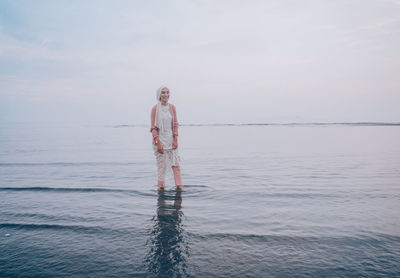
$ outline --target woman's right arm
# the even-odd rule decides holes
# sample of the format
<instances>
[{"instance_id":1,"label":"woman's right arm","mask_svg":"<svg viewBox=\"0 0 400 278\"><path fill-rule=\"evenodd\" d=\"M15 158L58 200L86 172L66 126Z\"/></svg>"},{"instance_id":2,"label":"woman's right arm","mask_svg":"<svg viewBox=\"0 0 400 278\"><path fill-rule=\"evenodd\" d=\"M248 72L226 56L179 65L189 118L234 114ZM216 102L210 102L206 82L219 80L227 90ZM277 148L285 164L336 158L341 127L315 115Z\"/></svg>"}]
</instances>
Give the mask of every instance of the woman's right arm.
<instances>
[{"instance_id":1,"label":"woman's right arm","mask_svg":"<svg viewBox=\"0 0 400 278\"><path fill-rule=\"evenodd\" d=\"M156 111L156 107L155 105L152 109L151 114L151 126L150 133L151 131L153 138L153 142L155 138L158 137L158 130L156 126L155 125L155 117Z\"/></svg>"},{"instance_id":2,"label":"woman's right arm","mask_svg":"<svg viewBox=\"0 0 400 278\"><path fill-rule=\"evenodd\" d=\"M152 134L153 140L153 144L157 146L157 151L161 153L163 153L163 147L159 139L158 135L158 129L155 125L155 120L156 106L154 106L151 112L151 128L150 130Z\"/></svg>"}]
</instances>

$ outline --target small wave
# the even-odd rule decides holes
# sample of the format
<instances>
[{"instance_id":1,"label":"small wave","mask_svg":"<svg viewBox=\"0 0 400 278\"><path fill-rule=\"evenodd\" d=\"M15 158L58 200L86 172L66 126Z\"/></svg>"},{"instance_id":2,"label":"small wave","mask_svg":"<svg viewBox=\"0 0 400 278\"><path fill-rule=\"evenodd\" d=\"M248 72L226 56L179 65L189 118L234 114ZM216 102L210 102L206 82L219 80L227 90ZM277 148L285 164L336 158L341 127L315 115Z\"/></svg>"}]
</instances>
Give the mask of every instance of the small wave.
<instances>
[{"instance_id":1,"label":"small wave","mask_svg":"<svg viewBox=\"0 0 400 278\"><path fill-rule=\"evenodd\" d=\"M140 191L129 189L123 189L101 188L78 188L80 187L70 188L66 187L66 188L44 187L0 187L0 191L27 191L42 192L40 191L49 192L66 192L66 193L70 192L95 193L97 192L102 193L102 192L107 193L125 193L146 196L154 196L154 194L151 194Z\"/></svg>"},{"instance_id":2,"label":"small wave","mask_svg":"<svg viewBox=\"0 0 400 278\"><path fill-rule=\"evenodd\" d=\"M46 223L19 223L13 222L7 223L0 223L0 229L10 230L12 229L16 230L35 231L60 231L73 232L79 234L105 234L109 236L118 236L119 238L124 237L132 238L137 232L142 233L141 228L139 227L125 226L127 227L112 227L93 225L94 226L84 225L77 225Z\"/></svg>"},{"instance_id":3,"label":"small wave","mask_svg":"<svg viewBox=\"0 0 400 278\"><path fill-rule=\"evenodd\" d=\"M313 193L260 193L263 197L276 198L311 198L315 199L320 198L341 198L344 196L337 194L331 194Z\"/></svg>"},{"instance_id":4,"label":"small wave","mask_svg":"<svg viewBox=\"0 0 400 278\"><path fill-rule=\"evenodd\" d=\"M34 219L42 221L60 221L60 220L76 222L82 222L87 223L91 221L95 221L99 220L99 219L92 216L83 216L75 215L73 216L65 214L59 215L55 215L42 213L28 212L16 212L12 210L13 211L7 212L9 211L2 212L3 215L7 216L7 219L29 219L33 220Z\"/></svg>"},{"instance_id":5,"label":"small wave","mask_svg":"<svg viewBox=\"0 0 400 278\"><path fill-rule=\"evenodd\" d=\"M185 188L206 188L210 186L202 185L184 185Z\"/></svg>"},{"instance_id":6,"label":"small wave","mask_svg":"<svg viewBox=\"0 0 400 278\"><path fill-rule=\"evenodd\" d=\"M0 191L53 191L82 192L122 192L127 190L117 189L96 188L62 188L42 187L0 187Z\"/></svg>"},{"instance_id":7,"label":"small wave","mask_svg":"<svg viewBox=\"0 0 400 278\"><path fill-rule=\"evenodd\" d=\"M42 187L38 186L36 187L0 187L0 191L10 191L14 192L23 191L39 192L70 193L119 193L131 195L137 195L147 197L154 197L158 192L155 185L151 190L141 191L132 189L110 188L83 187ZM210 187L203 185L183 185L184 189L182 192L187 196L192 196L200 193L203 188L206 188L210 189ZM167 194L175 194L177 189L172 189L163 191ZM191 191L186 189L191 188ZM197 191L196 188L200 188Z\"/></svg>"},{"instance_id":8,"label":"small wave","mask_svg":"<svg viewBox=\"0 0 400 278\"><path fill-rule=\"evenodd\" d=\"M187 232L190 237L196 238L200 240L231 240L237 242L255 241L262 242L272 242L288 244L288 243L292 244L304 242L369 242L369 243L373 242L377 243L381 242L399 242L400 236L392 235L388 234L374 233L358 235L346 236L328 236L305 236L275 235L246 234L224 233L213 233L199 234L195 233Z\"/></svg>"},{"instance_id":9,"label":"small wave","mask_svg":"<svg viewBox=\"0 0 400 278\"><path fill-rule=\"evenodd\" d=\"M116 166L120 165L123 166L132 165L136 165L136 163L130 162L53 162L43 163L37 162L39 163L0 163L0 167L32 167L53 166L103 166Z\"/></svg>"},{"instance_id":10,"label":"small wave","mask_svg":"<svg viewBox=\"0 0 400 278\"><path fill-rule=\"evenodd\" d=\"M81 232L83 231L88 232L95 233L102 232L105 230L103 227L97 226L92 226L72 225L50 224L43 224L23 223L0 223L0 228L24 229L33 230L43 230L43 229L47 230L51 229L52 230L69 230Z\"/></svg>"}]
</instances>

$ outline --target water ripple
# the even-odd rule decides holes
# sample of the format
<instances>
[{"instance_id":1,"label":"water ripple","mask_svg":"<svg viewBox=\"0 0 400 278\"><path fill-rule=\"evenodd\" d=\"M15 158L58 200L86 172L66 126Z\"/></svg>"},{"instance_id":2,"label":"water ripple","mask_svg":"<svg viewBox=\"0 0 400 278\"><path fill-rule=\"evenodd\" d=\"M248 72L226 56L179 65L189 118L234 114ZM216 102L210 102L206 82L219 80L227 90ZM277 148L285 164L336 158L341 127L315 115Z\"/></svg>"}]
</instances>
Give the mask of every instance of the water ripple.
<instances>
[{"instance_id":1,"label":"water ripple","mask_svg":"<svg viewBox=\"0 0 400 278\"><path fill-rule=\"evenodd\" d=\"M135 165L138 163L130 162L42 162L37 162L35 163L0 163L0 167L36 167L57 166L116 166L120 165L125 166L131 165Z\"/></svg>"},{"instance_id":2,"label":"water ripple","mask_svg":"<svg viewBox=\"0 0 400 278\"><path fill-rule=\"evenodd\" d=\"M65 187L66 188L48 187L0 187L0 191L22 191L45 192L55 192L74 193L78 192L85 193L103 193L101 192L110 193L126 193L145 196L154 196L154 194L152 194L141 191L129 189L121 189L99 188L81 188L77 187L73 188Z\"/></svg>"},{"instance_id":3,"label":"water ripple","mask_svg":"<svg viewBox=\"0 0 400 278\"><path fill-rule=\"evenodd\" d=\"M72 225L50 224L44 224L24 223L0 223L0 228L12 228L16 229L35 230L67 230L71 231L80 232L99 233L104 232L105 228L100 226L92 226Z\"/></svg>"}]
</instances>

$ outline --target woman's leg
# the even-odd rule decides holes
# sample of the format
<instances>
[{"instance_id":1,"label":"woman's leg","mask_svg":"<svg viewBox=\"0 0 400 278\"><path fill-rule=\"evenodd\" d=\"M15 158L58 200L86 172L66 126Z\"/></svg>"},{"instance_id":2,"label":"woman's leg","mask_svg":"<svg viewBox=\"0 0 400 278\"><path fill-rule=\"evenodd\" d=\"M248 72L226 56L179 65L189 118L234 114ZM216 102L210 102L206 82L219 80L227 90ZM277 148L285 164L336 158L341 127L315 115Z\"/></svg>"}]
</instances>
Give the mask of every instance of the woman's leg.
<instances>
[{"instance_id":1,"label":"woman's leg","mask_svg":"<svg viewBox=\"0 0 400 278\"><path fill-rule=\"evenodd\" d=\"M157 184L159 189L164 189L165 185L166 167L165 154L157 153L156 156L157 164L157 168L158 182Z\"/></svg>"},{"instance_id":2,"label":"woman's leg","mask_svg":"<svg viewBox=\"0 0 400 278\"><path fill-rule=\"evenodd\" d=\"M179 166L172 166L173 173L174 175L175 185L176 185L178 189L182 189L182 184L180 168Z\"/></svg>"}]
</instances>

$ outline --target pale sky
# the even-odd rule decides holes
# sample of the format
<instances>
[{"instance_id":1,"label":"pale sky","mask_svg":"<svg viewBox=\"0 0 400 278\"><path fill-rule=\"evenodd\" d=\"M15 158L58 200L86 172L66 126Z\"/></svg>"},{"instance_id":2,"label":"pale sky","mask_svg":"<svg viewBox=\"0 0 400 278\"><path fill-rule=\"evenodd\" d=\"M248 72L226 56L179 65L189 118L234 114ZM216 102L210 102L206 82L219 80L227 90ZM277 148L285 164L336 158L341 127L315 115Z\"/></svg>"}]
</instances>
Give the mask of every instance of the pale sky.
<instances>
[{"instance_id":1,"label":"pale sky","mask_svg":"<svg viewBox=\"0 0 400 278\"><path fill-rule=\"evenodd\" d=\"M156 103L155 90L165 84L171 91L170 102L176 105L180 123L340 122L369 121L400 122L400 0L240 1L199 0L161 1L69 1L50 0L46 1L0 0L0 122L69 122L111 124L148 124L151 107Z\"/></svg>"}]
</instances>

